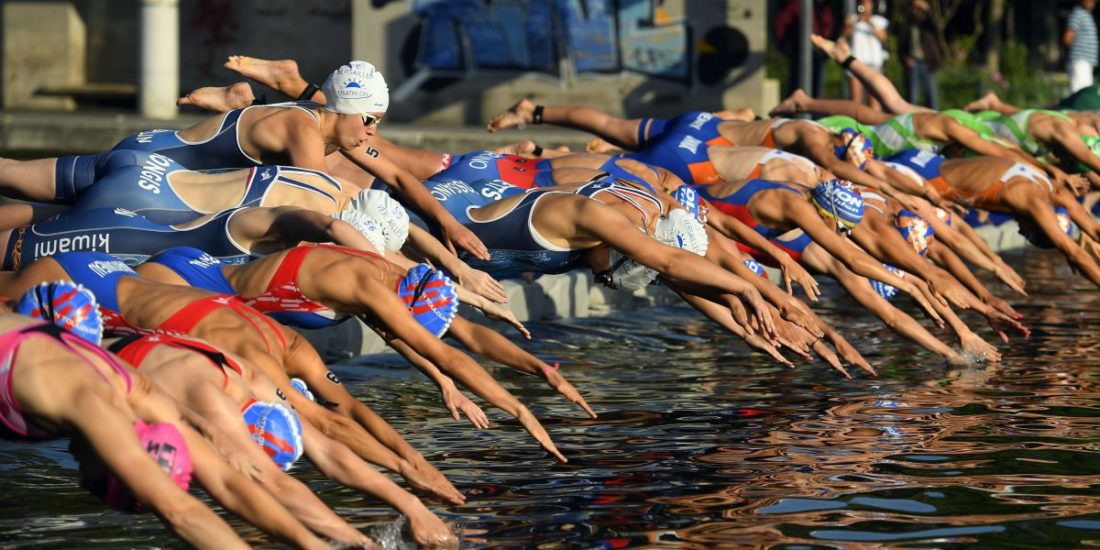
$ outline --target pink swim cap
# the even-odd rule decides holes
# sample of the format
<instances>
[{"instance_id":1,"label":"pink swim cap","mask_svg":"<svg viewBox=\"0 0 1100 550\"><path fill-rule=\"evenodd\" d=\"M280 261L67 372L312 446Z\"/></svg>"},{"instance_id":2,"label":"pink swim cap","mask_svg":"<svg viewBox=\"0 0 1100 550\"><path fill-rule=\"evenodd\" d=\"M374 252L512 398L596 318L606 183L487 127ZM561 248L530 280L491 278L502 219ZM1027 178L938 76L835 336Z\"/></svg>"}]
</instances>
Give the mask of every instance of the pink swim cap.
<instances>
[{"instance_id":1,"label":"pink swim cap","mask_svg":"<svg viewBox=\"0 0 1100 550\"><path fill-rule=\"evenodd\" d=\"M143 448L149 453L151 457L180 488L187 492L189 487L193 469L189 452L182 435L174 425L166 423L147 424L137 419L134 428ZM108 479L103 500L112 507L126 512L137 513L142 511L141 505L125 485L112 474Z\"/></svg>"}]
</instances>

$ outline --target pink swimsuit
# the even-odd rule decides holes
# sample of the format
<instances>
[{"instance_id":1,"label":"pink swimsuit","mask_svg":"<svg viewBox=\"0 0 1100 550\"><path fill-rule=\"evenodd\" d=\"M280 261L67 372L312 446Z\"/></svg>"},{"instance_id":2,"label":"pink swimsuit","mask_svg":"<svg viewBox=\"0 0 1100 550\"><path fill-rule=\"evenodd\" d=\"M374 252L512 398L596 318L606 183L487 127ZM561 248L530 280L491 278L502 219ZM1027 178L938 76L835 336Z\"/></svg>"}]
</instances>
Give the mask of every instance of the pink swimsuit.
<instances>
[{"instance_id":1,"label":"pink swimsuit","mask_svg":"<svg viewBox=\"0 0 1100 550\"><path fill-rule=\"evenodd\" d=\"M132 386L131 375L119 361L102 349L49 323L43 323L16 328L0 335L0 386L0 435L25 439L47 439L59 436L36 427L26 419L15 395L12 383L15 364L20 345L27 340L36 336L52 338L73 353L80 355L78 349L87 351L100 358L124 380L128 393ZM85 360L84 363L94 369L109 384L108 376Z\"/></svg>"}]
</instances>

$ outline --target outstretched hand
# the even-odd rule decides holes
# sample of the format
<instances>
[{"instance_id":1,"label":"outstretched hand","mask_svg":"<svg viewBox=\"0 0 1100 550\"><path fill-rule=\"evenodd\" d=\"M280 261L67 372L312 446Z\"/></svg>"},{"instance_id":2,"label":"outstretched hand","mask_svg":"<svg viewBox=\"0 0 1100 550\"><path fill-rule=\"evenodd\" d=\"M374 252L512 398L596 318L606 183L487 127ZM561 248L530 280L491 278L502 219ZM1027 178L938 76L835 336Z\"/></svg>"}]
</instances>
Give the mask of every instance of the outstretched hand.
<instances>
[{"instance_id":1,"label":"outstretched hand","mask_svg":"<svg viewBox=\"0 0 1100 550\"><path fill-rule=\"evenodd\" d=\"M402 476L413 488L439 497L450 503L458 505L464 504L466 500L465 496L459 491L440 472L425 461L421 465L408 462L404 462L400 472Z\"/></svg>"},{"instance_id":2,"label":"outstretched hand","mask_svg":"<svg viewBox=\"0 0 1100 550\"><path fill-rule=\"evenodd\" d=\"M820 294L820 289L817 282L810 273L797 262L792 261L785 261L781 267L783 279L788 294L793 296L793 291L792 282L797 282L801 287L811 301L817 301Z\"/></svg>"},{"instance_id":3,"label":"outstretched hand","mask_svg":"<svg viewBox=\"0 0 1100 550\"><path fill-rule=\"evenodd\" d=\"M458 390L453 383L442 385L441 389L444 405L450 410L452 418L457 421L461 419L460 412L465 415L474 427L481 429L486 429L490 426L486 413L477 405L470 400Z\"/></svg>"},{"instance_id":4,"label":"outstretched hand","mask_svg":"<svg viewBox=\"0 0 1100 550\"><path fill-rule=\"evenodd\" d=\"M495 303L490 302L482 305L481 310L486 317L492 320L507 322L517 329L527 340L531 340L531 335L529 331L515 316L514 312Z\"/></svg>"},{"instance_id":5,"label":"outstretched hand","mask_svg":"<svg viewBox=\"0 0 1100 550\"><path fill-rule=\"evenodd\" d=\"M455 274L459 284L471 291L489 300L499 303L507 303L507 297L503 285L486 272L468 267L462 274Z\"/></svg>"},{"instance_id":6,"label":"outstretched hand","mask_svg":"<svg viewBox=\"0 0 1100 550\"><path fill-rule=\"evenodd\" d=\"M478 259L487 261L491 258L488 250L478 237L474 233L464 226L456 222L453 223L445 224L442 228L442 241L453 254L457 255L457 247L467 251Z\"/></svg>"},{"instance_id":7,"label":"outstretched hand","mask_svg":"<svg viewBox=\"0 0 1100 550\"><path fill-rule=\"evenodd\" d=\"M597 414L594 411L587 403L579 391L569 382L564 377L558 370L560 365L556 362L553 367L543 368L547 383L559 393L571 402L579 406L593 419L597 418Z\"/></svg>"}]
</instances>

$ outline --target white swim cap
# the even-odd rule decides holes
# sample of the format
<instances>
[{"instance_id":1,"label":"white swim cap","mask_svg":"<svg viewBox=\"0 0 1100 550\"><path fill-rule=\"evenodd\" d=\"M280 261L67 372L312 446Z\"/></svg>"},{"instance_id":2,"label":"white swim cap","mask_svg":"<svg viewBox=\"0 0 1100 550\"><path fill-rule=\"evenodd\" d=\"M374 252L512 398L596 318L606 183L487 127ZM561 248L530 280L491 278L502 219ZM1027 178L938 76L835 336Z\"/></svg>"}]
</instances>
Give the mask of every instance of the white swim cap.
<instances>
[{"instance_id":1,"label":"white swim cap","mask_svg":"<svg viewBox=\"0 0 1100 550\"><path fill-rule=\"evenodd\" d=\"M610 258L612 269L601 281L613 288L632 291L640 289L645 287L655 280L659 273L625 256L615 249L611 249Z\"/></svg>"},{"instance_id":2,"label":"white swim cap","mask_svg":"<svg viewBox=\"0 0 1100 550\"><path fill-rule=\"evenodd\" d=\"M327 102L323 109L342 114L356 114L387 111L389 102L389 94L387 85L381 73L370 63L363 61L352 61L348 65L344 65L330 74L321 87Z\"/></svg>"},{"instance_id":3,"label":"white swim cap","mask_svg":"<svg viewBox=\"0 0 1100 550\"><path fill-rule=\"evenodd\" d=\"M382 228L380 224L355 210L348 209L340 212L334 212L331 216L332 218L343 221L351 225L368 240L373 247L382 255L385 250L385 244L386 242Z\"/></svg>"},{"instance_id":4,"label":"white swim cap","mask_svg":"<svg viewBox=\"0 0 1100 550\"><path fill-rule=\"evenodd\" d=\"M356 198L349 201L348 208L372 220L380 226L385 239L385 246L388 250L396 252L402 248L408 236L409 216L403 206L383 191L374 189L366 189L359 192Z\"/></svg>"},{"instance_id":5,"label":"white swim cap","mask_svg":"<svg viewBox=\"0 0 1100 550\"><path fill-rule=\"evenodd\" d=\"M689 251L701 256L705 255L708 247L708 239L705 228L698 220L685 210L681 209L673 209L667 217L659 218L656 225L655 234L656 239L670 246Z\"/></svg>"}]
</instances>

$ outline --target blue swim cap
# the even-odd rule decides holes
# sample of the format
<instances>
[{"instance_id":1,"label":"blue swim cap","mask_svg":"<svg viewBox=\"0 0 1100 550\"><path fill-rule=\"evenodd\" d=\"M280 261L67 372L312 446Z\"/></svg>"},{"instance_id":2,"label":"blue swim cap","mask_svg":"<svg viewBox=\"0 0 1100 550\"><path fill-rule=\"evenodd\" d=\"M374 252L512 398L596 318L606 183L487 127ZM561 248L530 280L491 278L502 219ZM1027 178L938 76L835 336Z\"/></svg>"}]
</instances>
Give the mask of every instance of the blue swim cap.
<instances>
[{"instance_id":1,"label":"blue swim cap","mask_svg":"<svg viewBox=\"0 0 1100 550\"><path fill-rule=\"evenodd\" d=\"M863 217L864 211L863 199L859 192L852 187L851 183L840 179L833 179L821 183L814 187L811 194L813 204L826 216L834 219L838 225L850 229L859 224Z\"/></svg>"},{"instance_id":2,"label":"blue swim cap","mask_svg":"<svg viewBox=\"0 0 1100 550\"><path fill-rule=\"evenodd\" d=\"M299 378L290 378L291 386L296 390L307 397L311 401L316 401L315 397L309 389L305 381Z\"/></svg>"},{"instance_id":3,"label":"blue swim cap","mask_svg":"<svg viewBox=\"0 0 1100 550\"><path fill-rule=\"evenodd\" d=\"M96 345L101 344L103 325L97 302L93 293L81 285L68 281L59 280L51 283L42 283L26 291L20 299L15 308L15 313L50 322Z\"/></svg>"},{"instance_id":4,"label":"blue swim cap","mask_svg":"<svg viewBox=\"0 0 1100 550\"><path fill-rule=\"evenodd\" d=\"M746 258L743 263L754 272L757 276L767 278L766 272L761 264L753 258Z\"/></svg>"},{"instance_id":5,"label":"blue swim cap","mask_svg":"<svg viewBox=\"0 0 1100 550\"><path fill-rule=\"evenodd\" d=\"M861 169L864 169L868 160L873 158L873 145L867 137L854 128L844 128L835 133L843 140L843 143L834 147L834 153L839 160L851 162Z\"/></svg>"},{"instance_id":6,"label":"blue swim cap","mask_svg":"<svg viewBox=\"0 0 1100 550\"><path fill-rule=\"evenodd\" d=\"M914 248L920 255L925 255L931 242L934 237L934 229L924 218L917 214L905 209L901 209L897 214L895 226L899 232Z\"/></svg>"},{"instance_id":7,"label":"blue swim cap","mask_svg":"<svg viewBox=\"0 0 1100 550\"><path fill-rule=\"evenodd\" d=\"M1031 244L1044 249L1054 248L1054 244L1032 219L1024 220L1019 220L1019 231ZM1054 210L1059 226L1063 232L1076 242L1080 242L1081 236L1080 228L1072 220L1067 210L1063 207L1055 207Z\"/></svg>"},{"instance_id":8,"label":"blue swim cap","mask_svg":"<svg viewBox=\"0 0 1100 550\"><path fill-rule=\"evenodd\" d=\"M871 278L869 281L872 288L877 294L889 301L893 299L898 294L898 289L893 286ZM882 264L886 269L899 277L904 277L904 272L893 266L886 264Z\"/></svg>"},{"instance_id":9,"label":"blue swim cap","mask_svg":"<svg viewBox=\"0 0 1100 550\"><path fill-rule=\"evenodd\" d=\"M242 414L251 436L283 471L289 471L292 465L303 454L302 430L299 418L296 413L286 406L279 403L253 401L245 408Z\"/></svg>"},{"instance_id":10,"label":"blue swim cap","mask_svg":"<svg viewBox=\"0 0 1100 550\"><path fill-rule=\"evenodd\" d=\"M418 323L437 337L442 335L447 331L457 312L458 302L453 282L444 274L425 264L420 264L411 268L398 283L396 291Z\"/></svg>"},{"instance_id":11,"label":"blue swim cap","mask_svg":"<svg viewBox=\"0 0 1100 550\"><path fill-rule=\"evenodd\" d=\"M699 194L691 187L685 184L677 188L672 194L672 198L680 204L693 216L701 223L706 223L707 219L707 208L701 201Z\"/></svg>"}]
</instances>

